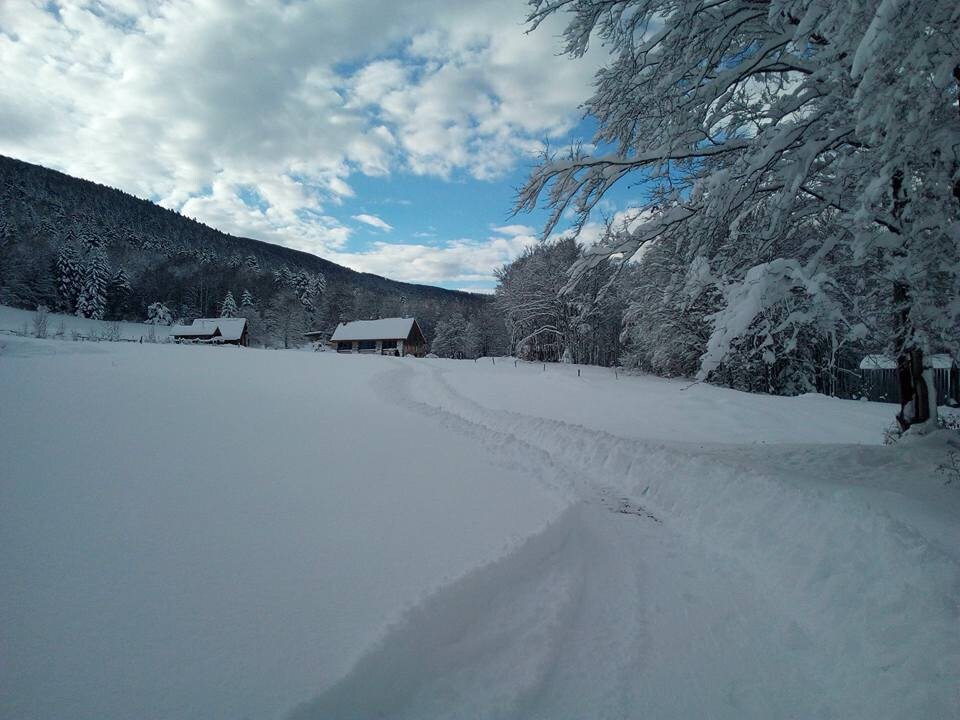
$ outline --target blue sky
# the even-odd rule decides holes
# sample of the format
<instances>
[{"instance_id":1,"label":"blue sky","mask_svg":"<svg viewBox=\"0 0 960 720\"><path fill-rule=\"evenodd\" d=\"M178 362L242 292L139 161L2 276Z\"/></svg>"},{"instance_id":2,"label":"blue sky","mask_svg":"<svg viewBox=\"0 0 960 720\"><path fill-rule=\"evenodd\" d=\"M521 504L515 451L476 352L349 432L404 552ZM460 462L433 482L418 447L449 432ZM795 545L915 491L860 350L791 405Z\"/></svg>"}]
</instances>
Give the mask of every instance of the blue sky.
<instances>
[{"instance_id":1,"label":"blue sky","mask_svg":"<svg viewBox=\"0 0 960 720\"><path fill-rule=\"evenodd\" d=\"M578 107L589 97L592 75L606 58L600 47L575 60L561 55L562 17L527 35L523 0L478 0L466 4L435 0L285 0L8 0L0 4L0 152L120 188L173 208L223 230L312 252L356 269L408 281L482 291L493 289L492 271L536 241L546 213L510 215L515 189L522 184L545 140L556 149L575 139L590 142L593 128ZM610 194L603 211L612 215L636 202L638 190L623 187ZM596 237L598 223L585 232L586 242Z\"/></svg>"}]
</instances>

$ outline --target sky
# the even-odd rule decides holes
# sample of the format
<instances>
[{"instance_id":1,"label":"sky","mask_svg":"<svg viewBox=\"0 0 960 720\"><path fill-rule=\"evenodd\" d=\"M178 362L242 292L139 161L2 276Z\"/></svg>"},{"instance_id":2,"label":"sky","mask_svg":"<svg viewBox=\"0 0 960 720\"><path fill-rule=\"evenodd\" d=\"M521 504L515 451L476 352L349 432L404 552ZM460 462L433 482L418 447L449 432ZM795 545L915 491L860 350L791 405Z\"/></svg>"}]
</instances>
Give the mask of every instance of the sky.
<instances>
[{"instance_id":1,"label":"sky","mask_svg":"<svg viewBox=\"0 0 960 720\"><path fill-rule=\"evenodd\" d=\"M608 56L598 42L579 60L562 55L562 16L527 34L524 0L0 0L0 152L145 197L227 232L307 251L347 266L400 280L485 292L495 287L492 271L536 242L547 213L510 215L514 197L546 143L558 149L573 141L591 142L594 125L580 108L590 95L593 75ZM611 216L632 204L630 187L614 191L602 209ZM583 235L588 242L599 233L599 216Z\"/></svg>"}]
</instances>

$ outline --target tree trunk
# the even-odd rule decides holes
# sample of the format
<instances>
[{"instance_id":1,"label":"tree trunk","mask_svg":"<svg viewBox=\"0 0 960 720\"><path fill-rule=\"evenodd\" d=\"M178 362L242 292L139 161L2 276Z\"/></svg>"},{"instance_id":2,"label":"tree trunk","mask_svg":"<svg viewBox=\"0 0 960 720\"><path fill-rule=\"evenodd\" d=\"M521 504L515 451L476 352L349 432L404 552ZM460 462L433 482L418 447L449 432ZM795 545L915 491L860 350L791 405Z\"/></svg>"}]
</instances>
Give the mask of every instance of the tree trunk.
<instances>
[{"instance_id":1,"label":"tree trunk","mask_svg":"<svg viewBox=\"0 0 960 720\"><path fill-rule=\"evenodd\" d=\"M897 363L900 394L901 411L896 417L901 430L905 431L913 425L927 422L931 417L930 385L932 381L932 372L924 367L924 352L919 348L914 347L900 352Z\"/></svg>"},{"instance_id":2,"label":"tree trunk","mask_svg":"<svg viewBox=\"0 0 960 720\"><path fill-rule=\"evenodd\" d=\"M932 370L924 368L925 354L910 326L910 289L906 282L900 281L894 283L893 294L896 349L898 353L897 362L898 379L901 409L897 416L897 421L902 431L931 420L931 409L935 419L936 407L935 395L931 406L930 386L933 382ZM898 169L892 176L891 185L893 200L892 216L899 222L908 202L903 191L904 173Z\"/></svg>"}]
</instances>

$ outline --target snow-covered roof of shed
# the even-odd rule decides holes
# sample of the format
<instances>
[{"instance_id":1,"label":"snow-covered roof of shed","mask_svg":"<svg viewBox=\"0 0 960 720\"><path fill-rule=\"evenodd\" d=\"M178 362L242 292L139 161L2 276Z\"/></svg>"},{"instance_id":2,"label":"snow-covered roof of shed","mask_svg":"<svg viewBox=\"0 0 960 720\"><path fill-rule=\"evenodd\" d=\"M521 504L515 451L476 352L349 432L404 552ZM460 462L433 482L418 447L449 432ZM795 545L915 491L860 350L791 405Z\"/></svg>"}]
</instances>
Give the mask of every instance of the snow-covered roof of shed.
<instances>
[{"instance_id":1,"label":"snow-covered roof of shed","mask_svg":"<svg viewBox=\"0 0 960 720\"><path fill-rule=\"evenodd\" d=\"M382 318L384 319L355 321L339 324L330 339L332 341L354 341L392 339L406 339L409 335L415 321L414 318Z\"/></svg>"},{"instance_id":2,"label":"snow-covered roof of shed","mask_svg":"<svg viewBox=\"0 0 960 720\"><path fill-rule=\"evenodd\" d=\"M170 334L174 336L185 336L189 337L202 336L212 336L219 329L222 340L239 340L242 336L243 331L247 321L243 318L200 318L194 320L191 325L176 325L171 327Z\"/></svg>"},{"instance_id":3,"label":"snow-covered roof of shed","mask_svg":"<svg viewBox=\"0 0 960 720\"><path fill-rule=\"evenodd\" d=\"M224 340L240 340L247 322L246 318L221 318L215 321Z\"/></svg>"},{"instance_id":4,"label":"snow-covered roof of shed","mask_svg":"<svg viewBox=\"0 0 960 720\"><path fill-rule=\"evenodd\" d=\"M885 355L875 354L864 356L859 365L860 369L871 369L875 370L884 369L897 369L896 359Z\"/></svg>"},{"instance_id":5,"label":"snow-covered roof of shed","mask_svg":"<svg viewBox=\"0 0 960 720\"><path fill-rule=\"evenodd\" d=\"M859 366L861 370L895 370L897 366L896 358L885 355L877 354L875 355L867 355L861 361ZM950 369L953 365L953 358L947 354L935 354L930 357L932 367L935 369Z\"/></svg>"}]
</instances>

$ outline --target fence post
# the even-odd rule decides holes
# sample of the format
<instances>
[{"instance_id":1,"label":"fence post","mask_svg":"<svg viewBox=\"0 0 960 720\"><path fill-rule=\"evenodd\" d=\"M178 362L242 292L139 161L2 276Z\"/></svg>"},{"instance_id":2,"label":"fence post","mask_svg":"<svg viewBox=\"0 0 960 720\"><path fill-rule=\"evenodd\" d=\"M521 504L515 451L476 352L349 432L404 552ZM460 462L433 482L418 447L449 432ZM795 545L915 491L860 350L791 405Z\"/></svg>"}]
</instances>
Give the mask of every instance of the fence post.
<instances>
[{"instance_id":1,"label":"fence post","mask_svg":"<svg viewBox=\"0 0 960 720\"><path fill-rule=\"evenodd\" d=\"M578 367L578 377L582 376L581 375L581 371Z\"/></svg>"}]
</instances>

